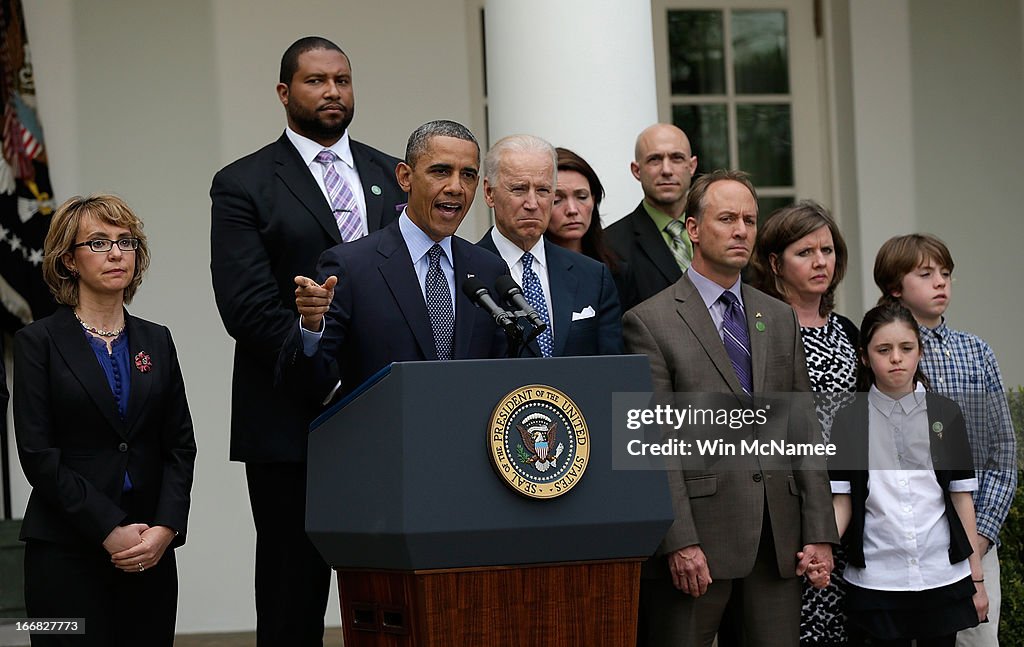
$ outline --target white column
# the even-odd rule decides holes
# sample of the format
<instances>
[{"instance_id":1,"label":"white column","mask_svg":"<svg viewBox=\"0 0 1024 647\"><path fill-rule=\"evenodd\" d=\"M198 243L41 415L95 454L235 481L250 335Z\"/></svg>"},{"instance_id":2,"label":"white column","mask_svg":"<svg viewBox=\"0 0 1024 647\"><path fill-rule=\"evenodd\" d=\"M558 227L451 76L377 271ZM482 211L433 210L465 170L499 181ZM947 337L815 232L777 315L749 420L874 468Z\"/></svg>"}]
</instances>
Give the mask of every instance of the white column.
<instances>
[{"instance_id":1,"label":"white column","mask_svg":"<svg viewBox=\"0 0 1024 647\"><path fill-rule=\"evenodd\" d=\"M856 147L861 258L851 259L850 268L858 268L862 276L863 302L866 308L874 304L880 294L873 280L874 258L879 247L891 236L913 232L916 226L915 174L914 169L912 97L909 9L907 0L858 0L850 3L850 29L852 57L855 143Z\"/></svg>"},{"instance_id":2,"label":"white column","mask_svg":"<svg viewBox=\"0 0 1024 647\"><path fill-rule=\"evenodd\" d=\"M491 143L508 134L527 133L543 137L554 145L570 148L586 159L597 171L607 193L601 209L606 224L632 210L641 196L639 185L629 171L636 136L642 129L658 120L650 1L643 0L487 0L485 15L489 126Z\"/></svg>"}]
</instances>

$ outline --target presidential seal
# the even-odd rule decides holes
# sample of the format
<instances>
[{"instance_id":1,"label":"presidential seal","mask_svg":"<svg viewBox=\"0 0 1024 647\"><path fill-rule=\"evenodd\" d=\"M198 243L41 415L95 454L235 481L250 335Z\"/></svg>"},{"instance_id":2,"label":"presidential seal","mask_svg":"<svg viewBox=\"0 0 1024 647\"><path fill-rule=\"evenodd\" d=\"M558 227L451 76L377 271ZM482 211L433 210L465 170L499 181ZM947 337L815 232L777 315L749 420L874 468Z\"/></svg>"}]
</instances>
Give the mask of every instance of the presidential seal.
<instances>
[{"instance_id":1,"label":"presidential seal","mask_svg":"<svg viewBox=\"0 0 1024 647\"><path fill-rule=\"evenodd\" d=\"M561 391L545 385L527 385L506 394L494 409L490 422L488 439L489 457L496 471L508 486L524 496L537 499L548 499L560 496L572 489L581 479L588 465L590 441L588 429L583 415L575 403Z\"/></svg>"}]
</instances>

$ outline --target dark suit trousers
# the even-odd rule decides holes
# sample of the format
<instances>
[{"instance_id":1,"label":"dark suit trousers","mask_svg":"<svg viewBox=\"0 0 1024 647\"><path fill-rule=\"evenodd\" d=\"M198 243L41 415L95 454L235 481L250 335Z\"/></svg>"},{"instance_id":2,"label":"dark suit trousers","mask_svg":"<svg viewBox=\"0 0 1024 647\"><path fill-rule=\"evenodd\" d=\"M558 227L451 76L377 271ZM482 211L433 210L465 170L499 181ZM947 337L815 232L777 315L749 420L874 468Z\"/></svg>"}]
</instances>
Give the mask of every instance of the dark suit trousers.
<instances>
[{"instance_id":1,"label":"dark suit trousers","mask_svg":"<svg viewBox=\"0 0 1024 647\"><path fill-rule=\"evenodd\" d=\"M156 566L143 572L123 572L114 567L107 552L101 548L83 548L30 539L26 543L24 568L26 608L30 617L63 619L85 618L85 635L33 635L30 642L34 647L79 646L112 647L173 646L178 586L174 552L169 548Z\"/></svg>"},{"instance_id":2,"label":"dark suit trousers","mask_svg":"<svg viewBox=\"0 0 1024 647\"><path fill-rule=\"evenodd\" d=\"M885 641L871 638L865 635L858 633L855 628L851 628L849 647L911 647L914 642L910 639L900 639L889 641ZM916 647L955 647L956 643L956 633L949 635L923 639L916 639Z\"/></svg>"},{"instance_id":3,"label":"dark suit trousers","mask_svg":"<svg viewBox=\"0 0 1024 647\"><path fill-rule=\"evenodd\" d=\"M664 646L682 647L711 646L723 620L727 605L730 609L728 621L739 623L735 632L722 628L734 645L738 638L747 647L791 647L799 644L799 624L801 608L801 580L797 578L783 578L779 576L769 522L765 516L758 553L752 572L742 579L714 580L705 594L696 599L674 588L671 577L642 580L641 585L638 645L645 647Z\"/></svg>"},{"instance_id":4,"label":"dark suit trousers","mask_svg":"<svg viewBox=\"0 0 1024 647\"><path fill-rule=\"evenodd\" d=\"M252 511L257 535L255 571L255 594L257 617L257 643L258 647L296 646L322 646L331 570L305 533L306 463L246 463L246 474Z\"/></svg>"}]
</instances>

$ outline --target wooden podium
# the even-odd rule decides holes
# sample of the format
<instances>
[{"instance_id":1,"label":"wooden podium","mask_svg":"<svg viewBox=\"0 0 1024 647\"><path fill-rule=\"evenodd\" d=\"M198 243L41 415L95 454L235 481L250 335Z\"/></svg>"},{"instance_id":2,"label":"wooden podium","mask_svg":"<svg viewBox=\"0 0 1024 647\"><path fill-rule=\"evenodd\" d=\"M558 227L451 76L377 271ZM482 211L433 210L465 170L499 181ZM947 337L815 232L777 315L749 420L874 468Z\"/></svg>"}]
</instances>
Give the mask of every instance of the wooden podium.
<instances>
[{"instance_id":1,"label":"wooden podium","mask_svg":"<svg viewBox=\"0 0 1024 647\"><path fill-rule=\"evenodd\" d=\"M630 646L635 645L640 563L655 551L673 518L665 472L612 470L612 393L651 391L647 359L640 356L597 357L396 363L313 424L309 439L306 532L338 574L345 646L552 646L587 645ZM565 495L543 500L527 498L506 485L488 458L489 423L495 408L507 394L528 385L543 385L561 391L577 405L589 429L589 464L582 476Z\"/></svg>"},{"instance_id":2,"label":"wooden podium","mask_svg":"<svg viewBox=\"0 0 1024 647\"><path fill-rule=\"evenodd\" d=\"M513 646L533 645L551 647L608 645L625 647L635 645L640 561L621 560L603 563L577 563L523 567L491 567L429 571L395 572L338 570L341 602L345 647L446 645Z\"/></svg>"}]
</instances>

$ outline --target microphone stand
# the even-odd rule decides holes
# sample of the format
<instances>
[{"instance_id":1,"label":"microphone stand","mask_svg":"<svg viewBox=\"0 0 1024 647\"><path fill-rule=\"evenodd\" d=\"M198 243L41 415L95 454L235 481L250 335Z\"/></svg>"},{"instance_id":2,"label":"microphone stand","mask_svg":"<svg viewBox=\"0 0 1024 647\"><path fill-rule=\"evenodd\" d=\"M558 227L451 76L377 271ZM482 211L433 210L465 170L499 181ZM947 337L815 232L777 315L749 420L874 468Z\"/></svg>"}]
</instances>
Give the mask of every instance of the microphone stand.
<instances>
[{"instance_id":1,"label":"microphone stand","mask_svg":"<svg viewBox=\"0 0 1024 647\"><path fill-rule=\"evenodd\" d=\"M523 326L520 321L529 321L526 312L521 310L510 310L511 314L516 317L516 321L515 326L518 332L517 339L516 353L512 354L513 346L511 336L509 340L509 350L508 357L517 357L521 358L528 345L536 339L547 327L545 323L540 326L531 326L531 332L524 338L524 333Z\"/></svg>"},{"instance_id":2,"label":"microphone stand","mask_svg":"<svg viewBox=\"0 0 1024 647\"><path fill-rule=\"evenodd\" d=\"M507 339L508 347L506 357L511 358L521 358L522 352L533 338L524 340L524 331L522 326L516 319L510 325L503 327ZM518 313L512 313L519 317Z\"/></svg>"}]
</instances>

